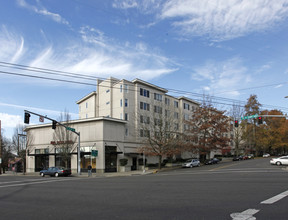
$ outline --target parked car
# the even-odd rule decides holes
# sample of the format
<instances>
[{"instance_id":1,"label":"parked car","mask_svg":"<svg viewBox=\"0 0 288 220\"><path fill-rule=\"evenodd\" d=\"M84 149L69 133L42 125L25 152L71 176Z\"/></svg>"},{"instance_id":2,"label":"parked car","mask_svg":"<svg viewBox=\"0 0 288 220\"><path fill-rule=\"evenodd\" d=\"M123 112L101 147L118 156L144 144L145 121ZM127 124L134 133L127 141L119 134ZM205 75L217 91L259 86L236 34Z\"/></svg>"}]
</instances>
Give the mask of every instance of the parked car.
<instances>
[{"instance_id":1,"label":"parked car","mask_svg":"<svg viewBox=\"0 0 288 220\"><path fill-rule=\"evenodd\" d=\"M233 157L233 161L238 161L243 160L243 156L239 155L241 156L235 156Z\"/></svg>"},{"instance_id":2,"label":"parked car","mask_svg":"<svg viewBox=\"0 0 288 220\"><path fill-rule=\"evenodd\" d=\"M216 158L212 158L212 159L205 160L204 164L207 165L217 164L220 160Z\"/></svg>"},{"instance_id":3,"label":"parked car","mask_svg":"<svg viewBox=\"0 0 288 220\"><path fill-rule=\"evenodd\" d=\"M277 166L284 165L288 165L288 156L284 156L277 158L273 158L270 160L270 164L275 165L279 165Z\"/></svg>"},{"instance_id":4,"label":"parked car","mask_svg":"<svg viewBox=\"0 0 288 220\"><path fill-rule=\"evenodd\" d=\"M200 166L200 161L197 159L190 159L188 160L184 163L182 165L183 168L193 167L198 166Z\"/></svg>"},{"instance_id":5,"label":"parked car","mask_svg":"<svg viewBox=\"0 0 288 220\"><path fill-rule=\"evenodd\" d=\"M72 170L67 168L61 167L49 167L46 171L46 169L40 171L40 176L44 177L45 175L56 176L54 177L63 176L68 176L72 174L71 171Z\"/></svg>"},{"instance_id":6,"label":"parked car","mask_svg":"<svg viewBox=\"0 0 288 220\"><path fill-rule=\"evenodd\" d=\"M248 157L248 159L254 159L254 155L253 154L249 154Z\"/></svg>"},{"instance_id":7,"label":"parked car","mask_svg":"<svg viewBox=\"0 0 288 220\"><path fill-rule=\"evenodd\" d=\"M267 154L263 154L263 157L270 157L270 154L266 153Z\"/></svg>"}]
</instances>

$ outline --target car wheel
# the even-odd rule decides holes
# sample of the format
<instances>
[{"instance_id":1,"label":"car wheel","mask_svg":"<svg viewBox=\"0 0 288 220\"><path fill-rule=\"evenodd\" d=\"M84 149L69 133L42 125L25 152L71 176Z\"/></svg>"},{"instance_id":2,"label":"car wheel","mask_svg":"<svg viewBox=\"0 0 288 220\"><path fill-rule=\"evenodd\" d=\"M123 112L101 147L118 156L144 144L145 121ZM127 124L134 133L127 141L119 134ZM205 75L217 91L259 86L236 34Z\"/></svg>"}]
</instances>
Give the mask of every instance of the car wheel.
<instances>
[{"instance_id":1,"label":"car wheel","mask_svg":"<svg viewBox=\"0 0 288 220\"><path fill-rule=\"evenodd\" d=\"M40 173L41 178L42 177L45 177L45 174L44 173Z\"/></svg>"},{"instance_id":2,"label":"car wheel","mask_svg":"<svg viewBox=\"0 0 288 220\"><path fill-rule=\"evenodd\" d=\"M282 165L280 161L276 162L276 165L278 166Z\"/></svg>"},{"instance_id":3,"label":"car wheel","mask_svg":"<svg viewBox=\"0 0 288 220\"><path fill-rule=\"evenodd\" d=\"M193 165L191 163L190 168L193 168Z\"/></svg>"},{"instance_id":4,"label":"car wheel","mask_svg":"<svg viewBox=\"0 0 288 220\"><path fill-rule=\"evenodd\" d=\"M56 172L54 176L57 177L60 175Z\"/></svg>"}]
</instances>

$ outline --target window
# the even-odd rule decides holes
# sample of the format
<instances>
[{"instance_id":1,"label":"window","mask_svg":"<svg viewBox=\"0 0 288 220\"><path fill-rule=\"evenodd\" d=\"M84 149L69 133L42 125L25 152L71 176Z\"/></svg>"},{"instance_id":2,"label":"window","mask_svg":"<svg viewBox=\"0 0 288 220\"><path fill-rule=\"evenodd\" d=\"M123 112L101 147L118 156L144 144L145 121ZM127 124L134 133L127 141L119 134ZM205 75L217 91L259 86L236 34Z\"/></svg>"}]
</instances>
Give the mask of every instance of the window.
<instances>
[{"instance_id":1,"label":"window","mask_svg":"<svg viewBox=\"0 0 288 220\"><path fill-rule=\"evenodd\" d=\"M189 115L188 114L184 114L184 118L185 120L189 120Z\"/></svg>"},{"instance_id":2,"label":"window","mask_svg":"<svg viewBox=\"0 0 288 220\"><path fill-rule=\"evenodd\" d=\"M125 113L125 119L123 120L128 121L129 120L128 115L128 113Z\"/></svg>"},{"instance_id":3,"label":"window","mask_svg":"<svg viewBox=\"0 0 288 220\"><path fill-rule=\"evenodd\" d=\"M147 130L140 129L140 137L150 137L150 132L151 131Z\"/></svg>"},{"instance_id":4,"label":"window","mask_svg":"<svg viewBox=\"0 0 288 220\"><path fill-rule=\"evenodd\" d=\"M150 97L150 93L149 90L148 90L141 88L140 89L140 95L148 98Z\"/></svg>"},{"instance_id":5,"label":"window","mask_svg":"<svg viewBox=\"0 0 288 220\"><path fill-rule=\"evenodd\" d=\"M123 119L123 113L120 113L120 119Z\"/></svg>"},{"instance_id":6,"label":"window","mask_svg":"<svg viewBox=\"0 0 288 220\"><path fill-rule=\"evenodd\" d=\"M86 102L86 108L88 108L88 102Z\"/></svg>"},{"instance_id":7,"label":"window","mask_svg":"<svg viewBox=\"0 0 288 220\"><path fill-rule=\"evenodd\" d=\"M158 106L154 106L154 112L157 113L162 114L162 107Z\"/></svg>"},{"instance_id":8,"label":"window","mask_svg":"<svg viewBox=\"0 0 288 220\"><path fill-rule=\"evenodd\" d=\"M165 98L165 103L166 105L170 105L170 99L169 98Z\"/></svg>"},{"instance_id":9,"label":"window","mask_svg":"<svg viewBox=\"0 0 288 220\"><path fill-rule=\"evenodd\" d=\"M154 99L158 101L162 101L162 95L157 93L154 93Z\"/></svg>"},{"instance_id":10,"label":"window","mask_svg":"<svg viewBox=\"0 0 288 220\"><path fill-rule=\"evenodd\" d=\"M128 93L128 85L126 84L124 84L124 92L127 93Z\"/></svg>"},{"instance_id":11,"label":"window","mask_svg":"<svg viewBox=\"0 0 288 220\"><path fill-rule=\"evenodd\" d=\"M170 115L170 111L166 109L165 112L165 117L169 117Z\"/></svg>"},{"instance_id":12,"label":"window","mask_svg":"<svg viewBox=\"0 0 288 220\"><path fill-rule=\"evenodd\" d=\"M178 131L179 127L179 124L178 123L174 123L174 130L177 131Z\"/></svg>"},{"instance_id":13,"label":"window","mask_svg":"<svg viewBox=\"0 0 288 220\"><path fill-rule=\"evenodd\" d=\"M178 108L178 101L174 101L174 107L177 108Z\"/></svg>"},{"instance_id":14,"label":"window","mask_svg":"<svg viewBox=\"0 0 288 220\"><path fill-rule=\"evenodd\" d=\"M174 112L174 119L178 119L179 117L179 113L178 112Z\"/></svg>"},{"instance_id":15,"label":"window","mask_svg":"<svg viewBox=\"0 0 288 220\"><path fill-rule=\"evenodd\" d=\"M122 83L120 86L120 93L122 93L123 87Z\"/></svg>"},{"instance_id":16,"label":"window","mask_svg":"<svg viewBox=\"0 0 288 220\"><path fill-rule=\"evenodd\" d=\"M125 128L125 136L128 136L129 132L128 128Z\"/></svg>"},{"instance_id":17,"label":"window","mask_svg":"<svg viewBox=\"0 0 288 220\"><path fill-rule=\"evenodd\" d=\"M128 99L125 99L125 107L128 107Z\"/></svg>"},{"instance_id":18,"label":"window","mask_svg":"<svg viewBox=\"0 0 288 220\"><path fill-rule=\"evenodd\" d=\"M150 124L150 117L146 116L140 115L140 123L149 124Z\"/></svg>"},{"instance_id":19,"label":"window","mask_svg":"<svg viewBox=\"0 0 288 220\"><path fill-rule=\"evenodd\" d=\"M109 100L107 103L106 101L106 105L109 105L110 104Z\"/></svg>"},{"instance_id":20,"label":"window","mask_svg":"<svg viewBox=\"0 0 288 220\"><path fill-rule=\"evenodd\" d=\"M109 93L110 91L110 89L108 89L107 88L106 93Z\"/></svg>"},{"instance_id":21,"label":"window","mask_svg":"<svg viewBox=\"0 0 288 220\"><path fill-rule=\"evenodd\" d=\"M121 98L120 100L120 107L124 106L123 105L123 102Z\"/></svg>"},{"instance_id":22,"label":"window","mask_svg":"<svg viewBox=\"0 0 288 220\"><path fill-rule=\"evenodd\" d=\"M184 109L190 110L190 105L186 103L184 103L183 106Z\"/></svg>"},{"instance_id":23,"label":"window","mask_svg":"<svg viewBox=\"0 0 288 220\"><path fill-rule=\"evenodd\" d=\"M140 109L141 109L145 110L150 111L150 104L144 102L140 102Z\"/></svg>"},{"instance_id":24,"label":"window","mask_svg":"<svg viewBox=\"0 0 288 220\"><path fill-rule=\"evenodd\" d=\"M162 126L162 120L160 119L155 118L154 121L155 125L158 126Z\"/></svg>"}]
</instances>

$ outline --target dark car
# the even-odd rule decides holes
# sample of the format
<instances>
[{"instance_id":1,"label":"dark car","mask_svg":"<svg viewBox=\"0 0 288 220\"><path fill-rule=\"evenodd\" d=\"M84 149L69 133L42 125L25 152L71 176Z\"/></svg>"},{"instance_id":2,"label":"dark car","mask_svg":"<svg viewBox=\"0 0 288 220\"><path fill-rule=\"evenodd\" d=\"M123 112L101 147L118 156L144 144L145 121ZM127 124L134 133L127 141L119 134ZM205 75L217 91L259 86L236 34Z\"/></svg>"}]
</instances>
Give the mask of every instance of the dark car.
<instances>
[{"instance_id":1,"label":"dark car","mask_svg":"<svg viewBox=\"0 0 288 220\"><path fill-rule=\"evenodd\" d=\"M71 175L71 169L66 168L62 167L50 167L46 170L41 170L40 172L40 176L44 177L45 175L56 176L54 177L63 176L67 176Z\"/></svg>"},{"instance_id":2,"label":"dark car","mask_svg":"<svg viewBox=\"0 0 288 220\"><path fill-rule=\"evenodd\" d=\"M220 160L216 158L212 158L212 159L205 160L204 164L207 165L217 164Z\"/></svg>"}]
</instances>

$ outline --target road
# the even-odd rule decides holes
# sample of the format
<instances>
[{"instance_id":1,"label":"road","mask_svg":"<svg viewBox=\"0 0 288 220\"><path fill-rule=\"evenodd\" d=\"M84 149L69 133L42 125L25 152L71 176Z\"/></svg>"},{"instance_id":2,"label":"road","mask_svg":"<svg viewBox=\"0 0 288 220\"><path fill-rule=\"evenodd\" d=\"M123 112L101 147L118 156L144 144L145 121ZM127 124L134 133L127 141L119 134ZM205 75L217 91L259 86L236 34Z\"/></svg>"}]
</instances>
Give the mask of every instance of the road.
<instances>
[{"instance_id":1,"label":"road","mask_svg":"<svg viewBox=\"0 0 288 220\"><path fill-rule=\"evenodd\" d=\"M271 166L268 158L224 163L213 165L162 172L156 174L125 177L109 177L86 178L72 177L62 178L27 176L0 176L0 195L1 219L92 219L194 219L220 219L250 219L287 219L288 191L288 170L284 167Z\"/></svg>"}]
</instances>

